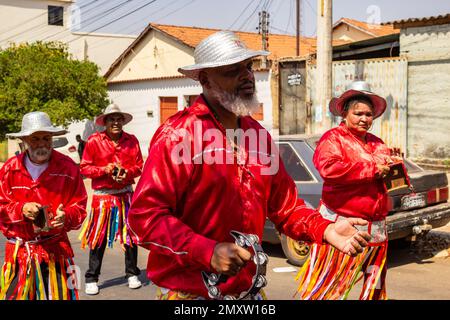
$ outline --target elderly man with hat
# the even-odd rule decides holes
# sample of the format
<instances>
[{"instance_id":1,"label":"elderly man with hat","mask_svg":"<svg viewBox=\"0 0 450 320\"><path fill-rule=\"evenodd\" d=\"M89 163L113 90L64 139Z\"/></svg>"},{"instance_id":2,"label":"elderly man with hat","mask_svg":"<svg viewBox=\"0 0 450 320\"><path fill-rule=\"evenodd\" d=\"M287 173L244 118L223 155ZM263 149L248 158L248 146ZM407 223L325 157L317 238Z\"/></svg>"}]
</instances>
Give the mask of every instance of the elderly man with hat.
<instances>
[{"instance_id":1,"label":"elderly man with hat","mask_svg":"<svg viewBox=\"0 0 450 320\"><path fill-rule=\"evenodd\" d=\"M67 231L79 229L86 215L87 194L77 165L68 157L52 149L52 137L65 134L66 130L53 126L48 115L43 112L31 112L23 116L21 132L6 135L12 138L21 138L27 150L9 159L0 170L0 229L7 239L5 246L5 261L1 269L0 282L0 299L30 299L73 300L78 299L78 279L73 259L74 255L67 235Z\"/></svg>"},{"instance_id":2,"label":"elderly man with hat","mask_svg":"<svg viewBox=\"0 0 450 320\"><path fill-rule=\"evenodd\" d=\"M343 257L328 245L313 245L311 259L305 264L300 277L300 295L302 299L340 299L346 297L358 278L361 270L365 277L360 299L386 299L385 281L386 271L387 233L385 220L388 212L388 199L387 190L383 179L390 171L389 164L401 162L401 157L386 146L382 140L367 131L372 127L373 120L380 117L386 109L386 99L371 92L369 84L364 81L354 81L341 96L330 101L329 108L331 113L343 119L339 126L328 131L321 137L314 154L313 161L324 181L321 204L318 209L322 216L331 221L338 221L344 218L359 218L369 221L368 225L358 228L368 231L371 236L370 244L357 258Z\"/></svg>"},{"instance_id":3,"label":"elderly man with hat","mask_svg":"<svg viewBox=\"0 0 450 320\"><path fill-rule=\"evenodd\" d=\"M221 31L208 36L196 48L194 54L196 64L178 70L186 76L200 82L203 92L191 106L168 119L153 136L143 174L137 185L128 219L133 238L140 245L150 250L148 261L147 276L158 286L157 299L203 299L211 297L202 279L202 271L218 273L229 277L218 286L223 296L238 297L250 287L257 266L250 262L251 253L243 247L236 244L230 234L232 230L262 238L266 216L272 220L279 231L297 239L331 243L349 255L357 254L366 243L367 233L356 231L353 224L365 224L364 220L354 219L332 223L305 205L304 200L298 199L295 184L284 168L268 132L250 116L259 106L255 90L255 79L252 69L252 58L270 53L250 50L233 32ZM252 296L253 299L262 299L262 291ZM245 136L255 139L249 144Z\"/></svg>"},{"instance_id":4,"label":"elderly man with hat","mask_svg":"<svg viewBox=\"0 0 450 320\"><path fill-rule=\"evenodd\" d=\"M143 160L138 140L135 136L123 131L123 126L132 120L132 115L121 111L117 104L111 104L105 109L104 113L96 118L96 124L105 127L104 131L95 133L89 137L85 147L82 160L80 164L81 173L86 177L92 179L93 195L91 209L80 234L83 249L87 244L90 248L89 261L89 268L85 274L86 287L85 292L90 295L98 294L99 290L97 283L99 278L104 254L106 247L112 248L115 240L119 239L125 254L125 272L129 288L134 289L141 287L141 283L138 278L140 271L137 265L137 247L133 242L130 236L127 223L127 216L133 192L134 179L141 175Z\"/></svg>"}]
</instances>

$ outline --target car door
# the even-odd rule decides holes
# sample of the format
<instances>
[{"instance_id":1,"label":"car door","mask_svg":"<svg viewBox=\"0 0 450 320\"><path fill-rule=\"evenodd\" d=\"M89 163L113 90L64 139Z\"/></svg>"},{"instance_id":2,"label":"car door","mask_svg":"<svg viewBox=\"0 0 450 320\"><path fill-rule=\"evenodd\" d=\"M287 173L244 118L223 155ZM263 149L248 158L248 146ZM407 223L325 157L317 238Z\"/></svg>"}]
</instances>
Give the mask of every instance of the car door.
<instances>
[{"instance_id":1,"label":"car door","mask_svg":"<svg viewBox=\"0 0 450 320\"><path fill-rule=\"evenodd\" d=\"M315 208L317 207L320 201L322 190L323 181L312 163L313 151L310 146L301 140L279 140L278 145L280 155L287 171L294 181L297 187L298 195L301 198L311 206Z\"/></svg>"}]
</instances>

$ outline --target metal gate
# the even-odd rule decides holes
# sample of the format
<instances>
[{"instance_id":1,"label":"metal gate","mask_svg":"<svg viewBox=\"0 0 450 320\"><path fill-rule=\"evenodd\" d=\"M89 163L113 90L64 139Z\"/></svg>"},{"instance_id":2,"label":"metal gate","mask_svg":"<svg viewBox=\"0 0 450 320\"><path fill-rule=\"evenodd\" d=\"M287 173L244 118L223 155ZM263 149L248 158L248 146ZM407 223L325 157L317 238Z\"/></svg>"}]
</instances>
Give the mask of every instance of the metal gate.
<instances>
[{"instance_id":1,"label":"metal gate","mask_svg":"<svg viewBox=\"0 0 450 320\"><path fill-rule=\"evenodd\" d=\"M399 147L402 151L406 152L407 142L407 62L405 58L385 58L381 59L371 59L333 62L333 71L332 80L333 82L332 93L334 97L341 95L352 81L361 80L367 81L370 85L373 92L385 98L387 102L387 109L381 118L376 119L370 132L381 138L389 147ZM321 117L317 116L320 111L318 103L315 100L315 94L316 80L315 73L317 69L315 65L308 65L307 68L307 93L308 99L312 106L312 122L313 134L315 129L314 122L320 121ZM334 126L338 125L340 118L331 116L328 110L327 116L331 118Z\"/></svg>"},{"instance_id":2,"label":"metal gate","mask_svg":"<svg viewBox=\"0 0 450 320\"><path fill-rule=\"evenodd\" d=\"M306 125L306 106L305 102L306 84L306 65L305 61L285 61L279 63L279 93L280 101L279 122L280 134L290 134L305 133Z\"/></svg>"}]
</instances>

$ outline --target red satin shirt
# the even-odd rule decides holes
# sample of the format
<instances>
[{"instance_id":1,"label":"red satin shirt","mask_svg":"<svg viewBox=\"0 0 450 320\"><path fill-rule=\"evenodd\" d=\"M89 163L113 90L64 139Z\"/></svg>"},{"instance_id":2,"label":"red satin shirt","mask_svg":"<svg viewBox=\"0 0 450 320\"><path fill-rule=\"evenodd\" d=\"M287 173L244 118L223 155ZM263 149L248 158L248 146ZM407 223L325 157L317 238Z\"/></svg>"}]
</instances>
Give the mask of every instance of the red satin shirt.
<instances>
[{"instance_id":1,"label":"red satin shirt","mask_svg":"<svg viewBox=\"0 0 450 320\"><path fill-rule=\"evenodd\" d=\"M79 229L86 216L87 194L77 165L68 157L54 150L51 155L48 168L41 174L37 180L33 181L24 164L24 153L9 159L0 170L0 228L5 237L10 238L18 237L26 241L33 239L38 235L34 233L32 221L24 217L22 211L23 205L28 202L35 202L49 206L49 211L56 215L56 210L61 203L66 214L64 228L57 228L38 234L44 237L60 234L65 247L69 242L66 233L67 231Z\"/></svg>"},{"instance_id":2,"label":"red satin shirt","mask_svg":"<svg viewBox=\"0 0 450 320\"><path fill-rule=\"evenodd\" d=\"M129 185L133 184L136 177L140 176L143 164L143 160L138 140L134 135L123 132L121 137L116 144L107 136L105 132L97 132L90 136L86 144L80 166L81 173L85 176L92 179L92 189L96 190L101 189L121 189ZM124 169L128 170L126 177L121 183L116 182L110 175L107 175L104 169L109 163L119 163Z\"/></svg>"},{"instance_id":3,"label":"red satin shirt","mask_svg":"<svg viewBox=\"0 0 450 320\"><path fill-rule=\"evenodd\" d=\"M385 164L390 155L390 150L382 140L372 134L367 133L365 144L352 133L345 124L341 122L339 126L328 131L321 137L314 154L313 161L324 181L322 196L322 200L326 206L338 214L348 217L359 217L370 221L384 219L388 213L387 202L388 197L382 179L377 176L377 164Z\"/></svg>"},{"instance_id":4,"label":"red satin shirt","mask_svg":"<svg viewBox=\"0 0 450 320\"><path fill-rule=\"evenodd\" d=\"M286 171L277 152L275 158L279 164L279 169L273 175L261 175L261 168L267 168L268 164L253 158L259 153L274 154L271 137L259 123L250 117L241 117L241 128L246 132L253 128L261 135L267 134L260 146L246 146L238 152L242 163L223 164L215 163L210 157L225 158L228 153L224 149L226 139L222 130L214 142L204 140L196 150L193 135L199 123L204 133L207 129L221 127L208 108L201 96L190 107L177 113L158 129L152 140L142 176L137 184L128 217L128 222L134 242L150 250L146 275L157 285L169 289L189 292L207 297L207 292L201 278L201 271L212 271L210 263L215 245L219 242L235 242L229 233L233 230L257 235L261 240L266 216L273 221L278 230L296 239L322 242L323 232L330 222L323 219L317 212L306 207L304 201L298 198L295 184ZM236 276L219 286L223 294L236 294L248 289L254 272L254 263L249 264ZM183 154L187 160L204 157L203 163L175 163L173 154ZM188 137L186 145L192 148L190 153L179 149L183 137Z\"/></svg>"}]
</instances>

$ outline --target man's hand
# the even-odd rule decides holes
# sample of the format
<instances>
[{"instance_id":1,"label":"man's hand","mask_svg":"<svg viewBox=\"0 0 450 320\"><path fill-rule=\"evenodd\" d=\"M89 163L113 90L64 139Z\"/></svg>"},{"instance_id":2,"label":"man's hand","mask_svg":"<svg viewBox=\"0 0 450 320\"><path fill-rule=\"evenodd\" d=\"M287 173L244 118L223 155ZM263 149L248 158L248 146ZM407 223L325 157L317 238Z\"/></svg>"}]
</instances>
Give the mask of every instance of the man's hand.
<instances>
[{"instance_id":1,"label":"man's hand","mask_svg":"<svg viewBox=\"0 0 450 320\"><path fill-rule=\"evenodd\" d=\"M251 253L247 250L238 246L234 243L223 242L217 244L214 249L214 252L211 261L211 266L216 272L231 276L236 275L239 271L251 258Z\"/></svg>"},{"instance_id":2,"label":"man's hand","mask_svg":"<svg viewBox=\"0 0 450 320\"><path fill-rule=\"evenodd\" d=\"M115 164L111 163L108 164L108 165L104 167L104 170L106 174L112 176L112 173L115 166Z\"/></svg>"},{"instance_id":3,"label":"man's hand","mask_svg":"<svg viewBox=\"0 0 450 320\"><path fill-rule=\"evenodd\" d=\"M34 221L37 216L39 212L39 210L42 206L41 204L34 202L27 202L29 203L25 203L22 208L22 212L24 217L32 221Z\"/></svg>"},{"instance_id":4,"label":"man's hand","mask_svg":"<svg viewBox=\"0 0 450 320\"><path fill-rule=\"evenodd\" d=\"M363 251L363 248L367 246L370 239L370 235L366 232L358 231L353 225L366 225L368 222L365 220L358 218L348 218L346 219L340 220L333 224L328 225L324 233L324 240L335 247L339 250L348 255L355 256Z\"/></svg>"},{"instance_id":5,"label":"man's hand","mask_svg":"<svg viewBox=\"0 0 450 320\"><path fill-rule=\"evenodd\" d=\"M52 218L51 224L52 228L61 228L64 226L65 220L65 214L64 209L62 204L60 204L57 209L56 211L56 215L53 220Z\"/></svg>"}]
</instances>

